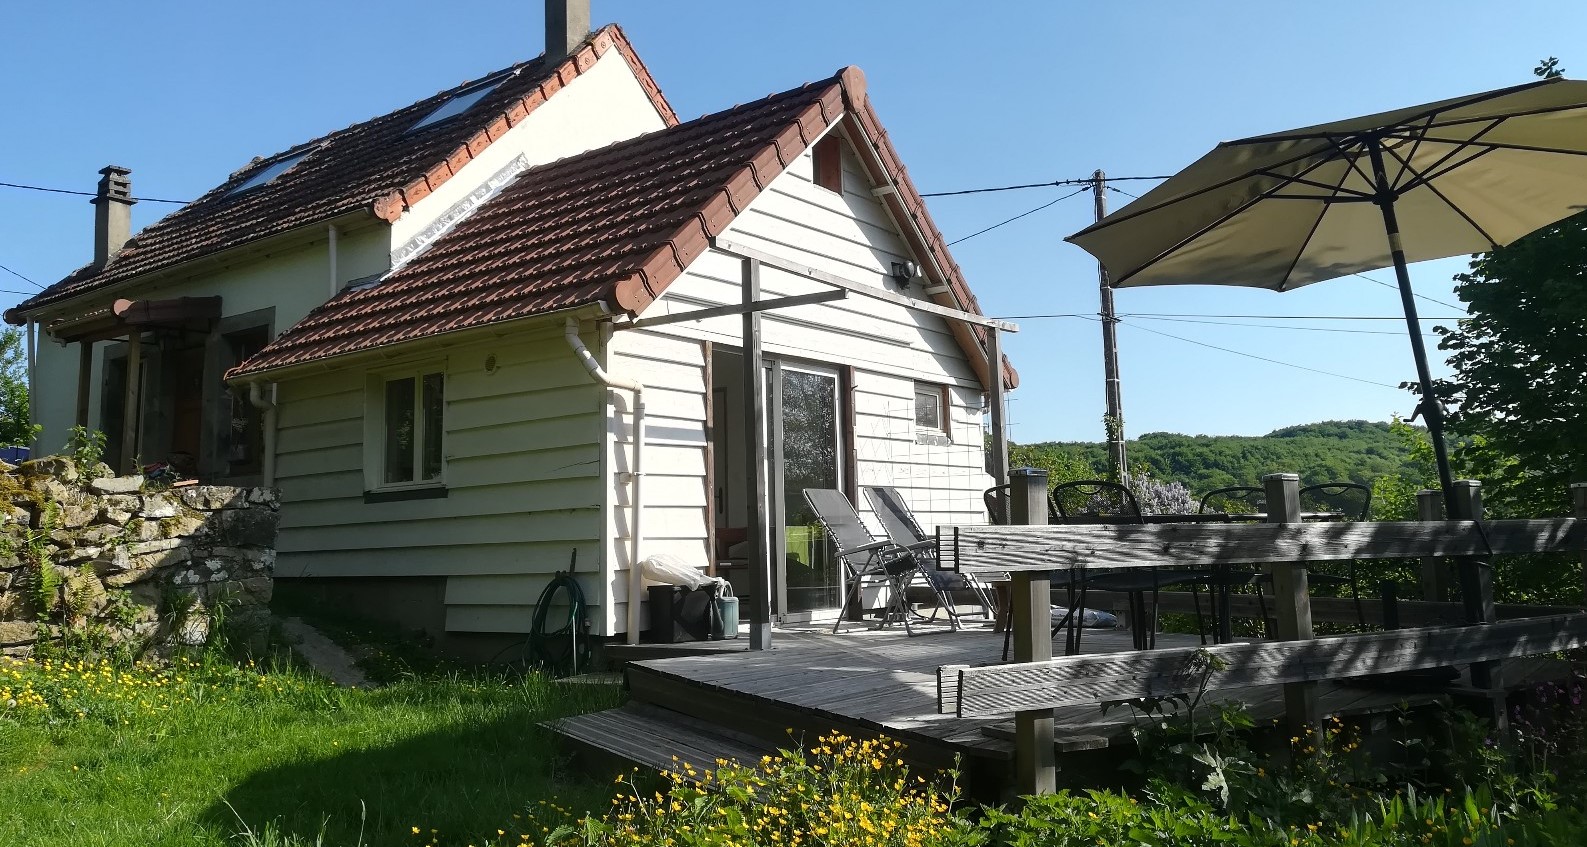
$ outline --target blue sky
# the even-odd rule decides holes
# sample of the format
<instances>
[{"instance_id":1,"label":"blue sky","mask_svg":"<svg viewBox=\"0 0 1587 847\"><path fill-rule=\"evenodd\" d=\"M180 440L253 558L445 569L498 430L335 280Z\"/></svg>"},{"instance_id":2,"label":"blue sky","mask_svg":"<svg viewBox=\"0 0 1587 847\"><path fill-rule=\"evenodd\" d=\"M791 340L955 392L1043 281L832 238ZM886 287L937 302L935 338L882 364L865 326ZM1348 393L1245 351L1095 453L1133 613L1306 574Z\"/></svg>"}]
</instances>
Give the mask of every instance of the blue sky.
<instances>
[{"instance_id":1,"label":"blue sky","mask_svg":"<svg viewBox=\"0 0 1587 847\"><path fill-rule=\"evenodd\" d=\"M1218 142L1523 82L1540 57L1558 55L1570 76L1587 7L1573 3L1339 2L1319 6L1268 2L965 3L942 0L814 0L789 4L718 1L594 0L595 22L621 22L681 117L693 118L859 64L866 72L873 101L921 192L1079 178L1099 167L1116 176L1173 173ZM130 167L139 197L194 198L247 162L541 52L541 4L535 0L488 0L457 6L415 2L333 3L280 0L270 4L65 2L15 5L7 10L7 46L0 54L0 181L91 191L99 168L111 162ZM1119 331L1127 432L1259 434L1294 423L1408 413L1414 401L1392 385L1415 377L1402 321L1255 321L1367 332L1323 332L1128 318ZM1062 238L1091 221L1090 196L1082 194L953 248L986 312L996 315L1094 313L1097 307L1095 264ZM1083 318L1025 319L1007 347L1024 380L1010 407L1016 441L1100 439L1103 408L1099 325ZM1285 293L1196 286L1119 290L1119 313L1392 316L1400 313L1396 292L1363 279L1343 279ZM0 264L45 285L80 265L89 255L92 211L84 198L0 188ZM1067 194L1068 188L932 199L933 217L952 240ZM1417 292L1456 305L1449 278L1466 264L1457 259L1412 266ZM1356 379L1345 379L1255 360L1191 343L1214 345ZM146 202L135 207L135 228L174 208ZM1422 300L1423 316L1454 316L1458 310ZM22 280L0 271L0 289L30 291ZM1119 183L1136 193L1151 183Z\"/></svg>"}]
</instances>

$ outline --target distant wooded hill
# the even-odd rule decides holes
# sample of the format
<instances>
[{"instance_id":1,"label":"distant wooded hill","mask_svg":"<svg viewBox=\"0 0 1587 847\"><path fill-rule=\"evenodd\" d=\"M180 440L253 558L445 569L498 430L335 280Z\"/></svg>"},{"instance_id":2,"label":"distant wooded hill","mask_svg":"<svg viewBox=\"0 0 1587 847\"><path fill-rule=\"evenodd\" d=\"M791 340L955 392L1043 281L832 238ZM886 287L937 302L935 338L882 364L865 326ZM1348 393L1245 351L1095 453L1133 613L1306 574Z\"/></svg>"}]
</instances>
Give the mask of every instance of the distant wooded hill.
<instances>
[{"instance_id":1,"label":"distant wooded hill","mask_svg":"<svg viewBox=\"0 0 1587 847\"><path fill-rule=\"evenodd\" d=\"M1262 436L1191 436L1167 432L1148 433L1126 443L1127 459L1132 471L1146 469L1159 480L1181 482L1197 494L1228 485L1259 485L1261 475L1276 472L1300 473L1303 484L1349 480L1370 485L1376 477L1410 473L1410 450L1405 441L1391 432L1390 423L1355 420L1322 422L1283 428ZM1011 447L1011 466L1030 465L1047 468L1055 478L1103 478L1107 464L1106 445L1100 442L1047 442Z\"/></svg>"}]
</instances>

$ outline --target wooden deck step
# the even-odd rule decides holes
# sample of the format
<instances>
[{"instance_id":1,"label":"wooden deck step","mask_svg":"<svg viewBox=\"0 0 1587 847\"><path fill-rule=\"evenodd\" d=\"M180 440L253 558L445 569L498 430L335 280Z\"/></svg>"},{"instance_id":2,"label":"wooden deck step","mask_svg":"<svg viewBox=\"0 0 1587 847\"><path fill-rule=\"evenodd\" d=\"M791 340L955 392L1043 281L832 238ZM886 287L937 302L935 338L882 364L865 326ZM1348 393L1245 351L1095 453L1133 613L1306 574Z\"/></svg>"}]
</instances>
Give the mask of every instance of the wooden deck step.
<instances>
[{"instance_id":1,"label":"wooden deck step","mask_svg":"<svg viewBox=\"0 0 1587 847\"><path fill-rule=\"evenodd\" d=\"M671 772L689 776L687 766L693 766L697 775L706 770L715 770L720 759L754 766L764 755L775 755L775 750L747 737L726 731L677 713L640 703L630 703L618 708L576 716L545 724L585 752L595 752L598 758L612 759L624 771L636 765L656 772Z\"/></svg>"}]
</instances>

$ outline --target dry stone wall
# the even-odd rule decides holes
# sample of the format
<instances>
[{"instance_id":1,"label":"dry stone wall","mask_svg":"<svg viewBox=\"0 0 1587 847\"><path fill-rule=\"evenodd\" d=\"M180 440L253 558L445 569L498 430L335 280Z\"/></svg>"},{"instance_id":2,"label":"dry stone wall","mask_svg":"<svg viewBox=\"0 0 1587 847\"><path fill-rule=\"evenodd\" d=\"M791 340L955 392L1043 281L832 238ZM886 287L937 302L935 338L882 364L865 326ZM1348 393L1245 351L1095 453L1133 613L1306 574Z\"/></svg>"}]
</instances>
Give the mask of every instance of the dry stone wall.
<instances>
[{"instance_id":1,"label":"dry stone wall","mask_svg":"<svg viewBox=\"0 0 1587 847\"><path fill-rule=\"evenodd\" d=\"M126 645L136 650L173 643L203 643L222 604L226 619L244 633L267 625L275 556L274 544L279 518L279 495L274 489L195 486L158 489L139 476L116 477L103 464L81 471L69 457L47 457L12 467L0 462L0 654L27 654L41 640L81 640L91 645Z\"/></svg>"}]
</instances>

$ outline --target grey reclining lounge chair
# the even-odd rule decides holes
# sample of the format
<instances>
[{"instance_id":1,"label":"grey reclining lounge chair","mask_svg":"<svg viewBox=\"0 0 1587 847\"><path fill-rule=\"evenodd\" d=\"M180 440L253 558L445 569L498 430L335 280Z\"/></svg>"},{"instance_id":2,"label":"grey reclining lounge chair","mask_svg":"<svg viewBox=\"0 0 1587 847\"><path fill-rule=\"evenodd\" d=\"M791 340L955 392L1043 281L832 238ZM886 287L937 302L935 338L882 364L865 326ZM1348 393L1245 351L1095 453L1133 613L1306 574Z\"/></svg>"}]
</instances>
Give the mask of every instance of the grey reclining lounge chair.
<instances>
[{"instance_id":1,"label":"grey reclining lounge chair","mask_svg":"<svg viewBox=\"0 0 1587 847\"><path fill-rule=\"evenodd\" d=\"M907 634L914 635L911 625L916 616L905 597L910 586L917 581L930 586L931 582L922 571L922 559L906 548L886 539L878 540L867 529L854 507L842 492L834 489L804 489L803 495L825 530L845 568L847 585L833 633L838 631L850 606L859 604L861 583L867 580L879 580L887 587L887 603L883 610L881 624L885 626L895 620L903 622ZM942 598L942 592L933 586L932 593L938 598L939 608L946 608L952 602Z\"/></svg>"},{"instance_id":2,"label":"grey reclining lounge chair","mask_svg":"<svg viewBox=\"0 0 1587 847\"><path fill-rule=\"evenodd\" d=\"M982 616L989 619L995 616L997 606L989 586L977 578L942 569L937 559L936 539L925 532L897 489L890 486L863 486L862 490L889 541L907 549L921 561L922 569L932 588L945 602L944 607L956 630L961 622L958 601L962 598L980 606Z\"/></svg>"}]
</instances>

